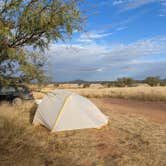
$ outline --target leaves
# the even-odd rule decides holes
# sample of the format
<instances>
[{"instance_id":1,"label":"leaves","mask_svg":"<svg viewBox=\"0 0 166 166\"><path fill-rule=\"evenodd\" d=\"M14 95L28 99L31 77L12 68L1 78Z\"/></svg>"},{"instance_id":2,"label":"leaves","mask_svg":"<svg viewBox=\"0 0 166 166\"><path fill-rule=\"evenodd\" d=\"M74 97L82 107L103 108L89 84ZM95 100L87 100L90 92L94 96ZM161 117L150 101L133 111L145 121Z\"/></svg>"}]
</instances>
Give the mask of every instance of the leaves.
<instances>
[{"instance_id":1,"label":"leaves","mask_svg":"<svg viewBox=\"0 0 166 166\"><path fill-rule=\"evenodd\" d=\"M76 1L70 0L65 1L59 0L5 0L0 9L0 73L0 83L6 83L6 78L19 78L15 80L30 81L36 79L41 81L44 77L43 64L42 59L45 60L42 54L35 54L34 51L35 50L42 52L47 48L49 43L53 40L57 41L66 39L66 37L70 37L75 29L78 31L81 29L82 20ZM24 49L28 46L32 46L30 50Z\"/></svg>"}]
</instances>

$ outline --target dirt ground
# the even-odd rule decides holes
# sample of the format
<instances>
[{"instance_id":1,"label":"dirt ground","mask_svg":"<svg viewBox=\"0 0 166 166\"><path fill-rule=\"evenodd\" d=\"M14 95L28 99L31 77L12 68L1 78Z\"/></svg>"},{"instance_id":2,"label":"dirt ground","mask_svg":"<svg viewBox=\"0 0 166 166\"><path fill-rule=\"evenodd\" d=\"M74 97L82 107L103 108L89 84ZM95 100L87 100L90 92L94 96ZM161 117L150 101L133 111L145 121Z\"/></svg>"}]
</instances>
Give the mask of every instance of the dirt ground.
<instances>
[{"instance_id":1,"label":"dirt ground","mask_svg":"<svg viewBox=\"0 0 166 166\"><path fill-rule=\"evenodd\" d=\"M144 116L146 118L155 122L162 123L166 123L166 102L162 102L158 101L157 102L147 101L141 101L125 99L124 99L105 98L101 99L92 99L96 104L102 108L103 105L105 109L110 109L108 110L115 112L113 111L120 113L133 113Z\"/></svg>"},{"instance_id":2,"label":"dirt ground","mask_svg":"<svg viewBox=\"0 0 166 166\"><path fill-rule=\"evenodd\" d=\"M48 130L41 126L36 128L31 125L31 120L33 116L34 106L32 103L27 103L19 108L4 104L0 105L0 165L5 166L23 166L21 165L30 166L30 165L37 166L96 166L166 166L166 102L154 102L119 99L103 98L91 98L91 100L109 117L110 121L108 125L100 130L95 129L77 130L75 131L59 132L52 134Z\"/></svg>"}]
</instances>

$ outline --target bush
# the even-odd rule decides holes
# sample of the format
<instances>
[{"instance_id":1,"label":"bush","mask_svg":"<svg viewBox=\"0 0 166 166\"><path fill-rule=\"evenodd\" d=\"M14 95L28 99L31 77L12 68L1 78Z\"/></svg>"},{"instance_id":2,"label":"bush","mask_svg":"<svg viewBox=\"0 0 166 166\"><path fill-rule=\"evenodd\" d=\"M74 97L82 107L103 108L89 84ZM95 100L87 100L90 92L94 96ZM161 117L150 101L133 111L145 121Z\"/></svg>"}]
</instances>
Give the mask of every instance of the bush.
<instances>
[{"instance_id":1,"label":"bush","mask_svg":"<svg viewBox=\"0 0 166 166\"><path fill-rule=\"evenodd\" d=\"M161 81L159 77L148 77L143 81L153 87L154 86L160 85L161 83Z\"/></svg>"},{"instance_id":2,"label":"bush","mask_svg":"<svg viewBox=\"0 0 166 166\"><path fill-rule=\"evenodd\" d=\"M166 81L161 81L160 84L160 86L166 86Z\"/></svg>"},{"instance_id":3,"label":"bush","mask_svg":"<svg viewBox=\"0 0 166 166\"><path fill-rule=\"evenodd\" d=\"M83 88L87 88L90 87L90 83L84 83L83 86Z\"/></svg>"},{"instance_id":4,"label":"bush","mask_svg":"<svg viewBox=\"0 0 166 166\"><path fill-rule=\"evenodd\" d=\"M102 84L104 85L104 86L109 88L110 87L114 87L115 86L115 82L107 82Z\"/></svg>"},{"instance_id":5,"label":"bush","mask_svg":"<svg viewBox=\"0 0 166 166\"><path fill-rule=\"evenodd\" d=\"M117 82L116 83L118 87L122 87L129 86L130 87L134 85L135 82L136 81L131 78L124 77L122 78L117 79Z\"/></svg>"}]
</instances>

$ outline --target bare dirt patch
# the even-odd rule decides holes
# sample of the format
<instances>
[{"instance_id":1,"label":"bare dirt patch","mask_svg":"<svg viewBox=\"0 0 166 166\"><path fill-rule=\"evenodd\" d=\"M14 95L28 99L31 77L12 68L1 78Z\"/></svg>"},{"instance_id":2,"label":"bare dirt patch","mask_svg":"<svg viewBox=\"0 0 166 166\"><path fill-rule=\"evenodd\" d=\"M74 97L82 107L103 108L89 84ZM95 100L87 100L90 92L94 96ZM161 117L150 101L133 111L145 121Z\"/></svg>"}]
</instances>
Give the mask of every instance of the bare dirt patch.
<instances>
[{"instance_id":1,"label":"bare dirt patch","mask_svg":"<svg viewBox=\"0 0 166 166\"><path fill-rule=\"evenodd\" d=\"M124 114L127 113L132 113L141 115L149 119L159 123L166 123L166 102L162 102L158 101L155 102L151 101L143 101L124 99L119 99L107 98L95 99L95 98L91 100L96 103L99 107L110 110L111 111Z\"/></svg>"}]
</instances>

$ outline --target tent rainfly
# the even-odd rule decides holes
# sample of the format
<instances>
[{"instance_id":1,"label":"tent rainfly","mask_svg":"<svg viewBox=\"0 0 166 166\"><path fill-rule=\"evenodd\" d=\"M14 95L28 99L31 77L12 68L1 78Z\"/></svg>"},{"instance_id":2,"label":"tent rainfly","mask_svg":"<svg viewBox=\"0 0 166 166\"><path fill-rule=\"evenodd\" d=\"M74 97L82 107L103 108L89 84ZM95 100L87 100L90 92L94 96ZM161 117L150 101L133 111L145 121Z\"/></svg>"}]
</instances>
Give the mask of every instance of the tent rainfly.
<instances>
[{"instance_id":1,"label":"tent rainfly","mask_svg":"<svg viewBox=\"0 0 166 166\"><path fill-rule=\"evenodd\" d=\"M66 91L62 90L57 90L45 95L45 96L39 105L34 117L33 122L34 125L42 124L43 125L53 132L80 129L91 128L95 128L99 129L100 128L108 123L108 117L103 114L91 101L86 98L71 92Z\"/></svg>"}]
</instances>

